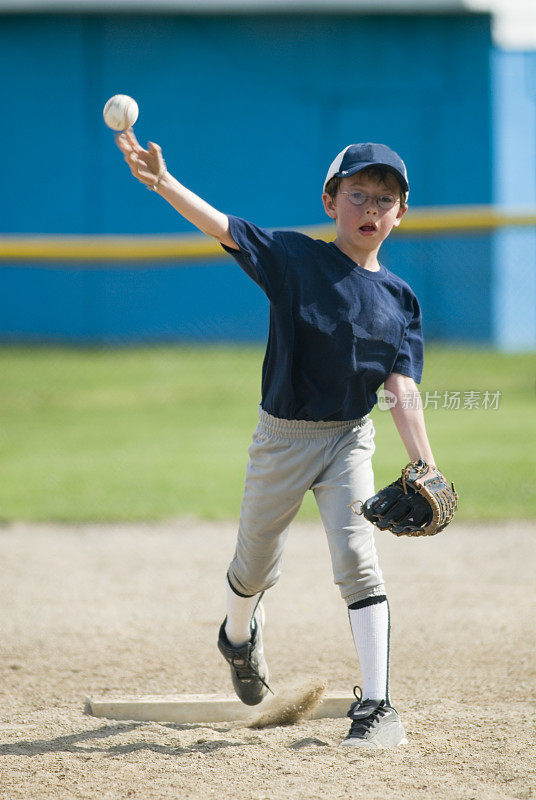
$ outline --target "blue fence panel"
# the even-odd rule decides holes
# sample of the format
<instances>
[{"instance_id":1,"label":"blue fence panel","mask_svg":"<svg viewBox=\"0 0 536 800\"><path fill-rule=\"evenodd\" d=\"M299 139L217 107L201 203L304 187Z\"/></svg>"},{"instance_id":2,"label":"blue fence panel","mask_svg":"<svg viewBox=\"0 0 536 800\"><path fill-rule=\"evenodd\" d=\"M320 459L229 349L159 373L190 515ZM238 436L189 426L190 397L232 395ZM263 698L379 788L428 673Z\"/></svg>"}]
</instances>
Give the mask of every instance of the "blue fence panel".
<instances>
[{"instance_id":1,"label":"blue fence panel","mask_svg":"<svg viewBox=\"0 0 536 800\"><path fill-rule=\"evenodd\" d=\"M0 278L2 330L0 337L4 342L69 342L85 344L127 344L133 342L206 341L260 341L266 338L268 323L268 304L263 293L239 268L229 261L223 264L181 266L165 265L123 269L124 265L104 266L96 270L86 268L22 267L1 270Z\"/></svg>"},{"instance_id":2,"label":"blue fence panel","mask_svg":"<svg viewBox=\"0 0 536 800\"><path fill-rule=\"evenodd\" d=\"M536 53L506 52L497 51L493 58L495 161L495 201L502 206L518 209L524 206L536 207ZM493 260L493 301L492 305L493 341L500 348L508 351L532 349L536 347L536 230L514 229L499 231L494 238Z\"/></svg>"},{"instance_id":3,"label":"blue fence panel","mask_svg":"<svg viewBox=\"0 0 536 800\"><path fill-rule=\"evenodd\" d=\"M217 207L272 228L325 222L320 196L326 170L336 153L351 141L385 141L399 151L409 166L412 205L489 203L492 199L490 20L487 15L238 15L234 16L72 15L56 14L0 17L0 66L11 79L4 83L3 106L10 109L9 127L17 155L3 163L3 182L11 189L0 197L0 222L5 232L66 233L172 233L192 230L192 226L132 179L102 120L101 111L107 97L118 92L134 95L141 106L137 134L161 143L171 172ZM0 320L0 337L115 341L189 337L263 338L266 328L266 305L262 294L229 263L218 265L88 268L82 264L44 269L13 265L2 270L0 291L10 293ZM459 337L461 317L468 340L491 339L487 290L474 314L468 314L478 285L492 284L492 254L485 238L470 241L430 242L386 243L385 262L407 276L422 300L429 336L445 338ZM469 256L474 270L465 269Z\"/></svg>"}]
</instances>

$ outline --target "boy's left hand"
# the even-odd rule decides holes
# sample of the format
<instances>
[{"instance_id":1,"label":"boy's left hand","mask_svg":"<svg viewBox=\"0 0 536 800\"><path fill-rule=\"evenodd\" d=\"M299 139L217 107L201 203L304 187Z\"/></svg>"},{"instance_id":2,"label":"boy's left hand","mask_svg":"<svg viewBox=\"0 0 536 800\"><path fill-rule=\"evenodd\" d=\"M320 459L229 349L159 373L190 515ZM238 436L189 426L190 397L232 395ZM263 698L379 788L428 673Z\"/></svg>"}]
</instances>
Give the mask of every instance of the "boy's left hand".
<instances>
[{"instance_id":1,"label":"boy's left hand","mask_svg":"<svg viewBox=\"0 0 536 800\"><path fill-rule=\"evenodd\" d=\"M458 496L453 483L449 484L447 480L435 466L430 466L420 459L408 464L403 470L400 478L363 503L359 511L353 507L360 501L350 504L356 514L362 514L381 530L389 530L396 535L421 536L433 535L444 529L452 520L457 509Z\"/></svg>"}]
</instances>

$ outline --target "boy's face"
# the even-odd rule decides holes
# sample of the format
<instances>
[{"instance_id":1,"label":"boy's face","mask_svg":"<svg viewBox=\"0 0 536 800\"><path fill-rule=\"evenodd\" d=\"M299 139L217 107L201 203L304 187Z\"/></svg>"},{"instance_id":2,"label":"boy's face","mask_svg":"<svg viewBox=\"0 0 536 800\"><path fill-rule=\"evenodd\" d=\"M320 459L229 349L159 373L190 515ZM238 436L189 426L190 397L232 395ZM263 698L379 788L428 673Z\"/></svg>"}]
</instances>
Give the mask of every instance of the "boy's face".
<instances>
[{"instance_id":1,"label":"boy's face","mask_svg":"<svg viewBox=\"0 0 536 800\"><path fill-rule=\"evenodd\" d=\"M406 210L399 202L401 191L399 183L393 175L387 175L385 181L380 181L361 172L341 180L340 189L334 199L325 192L322 197L326 213L336 222L337 238L351 244L355 247L370 252L378 249L394 227L398 226ZM389 195L397 200L391 209L385 210L378 206L377 198ZM353 204L346 193L361 192L368 196L364 204L360 205Z\"/></svg>"}]
</instances>

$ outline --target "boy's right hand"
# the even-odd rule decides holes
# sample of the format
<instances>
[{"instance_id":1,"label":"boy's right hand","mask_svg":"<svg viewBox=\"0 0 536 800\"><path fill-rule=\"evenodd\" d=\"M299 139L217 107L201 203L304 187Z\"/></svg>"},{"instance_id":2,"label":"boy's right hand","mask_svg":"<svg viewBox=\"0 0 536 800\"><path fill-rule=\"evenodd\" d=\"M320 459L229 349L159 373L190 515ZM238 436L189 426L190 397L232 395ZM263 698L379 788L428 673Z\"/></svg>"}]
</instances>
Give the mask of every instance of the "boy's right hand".
<instances>
[{"instance_id":1,"label":"boy's right hand","mask_svg":"<svg viewBox=\"0 0 536 800\"><path fill-rule=\"evenodd\" d=\"M133 175L142 183L151 189L155 189L166 172L166 165L159 145L149 142L147 151L141 147L132 129L128 129L115 137L116 142L124 157Z\"/></svg>"}]
</instances>

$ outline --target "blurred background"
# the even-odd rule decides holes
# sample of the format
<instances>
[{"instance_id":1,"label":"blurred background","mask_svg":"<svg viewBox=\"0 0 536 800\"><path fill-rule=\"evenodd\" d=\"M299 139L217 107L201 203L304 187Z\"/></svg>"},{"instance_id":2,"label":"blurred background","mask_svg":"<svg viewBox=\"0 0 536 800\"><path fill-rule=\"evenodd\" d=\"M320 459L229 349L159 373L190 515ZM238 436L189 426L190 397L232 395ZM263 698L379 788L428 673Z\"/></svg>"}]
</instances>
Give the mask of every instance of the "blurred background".
<instances>
[{"instance_id":1,"label":"blurred background","mask_svg":"<svg viewBox=\"0 0 536 800\"><path fill-rule=\"evenodd\" d=\"M427 347L423 392L431 441L440 467L455 479L462 498L460 518L535 517L536 277L536 13L531 3L477 0L371 1L241 0L114 0L0 0L0 65L5 78L3 88L3 191L0 197L0 360L1 463L0 514L1 519L151 519L188 514L218 518L238 516L247 446L255 423L268 314L265 296L218 247L210 244L159 198L133 180L102 119L103 104L114 93L130 94L140 105L137 138L160 143L171 173L214 206L267 227L298 227L318 237L332 237L321 203L322 182L331 160L347 144L359 141L385 142L405 158L411 183L410 209L402 225L382 248L383 264L409 282L421 301ZM388 414L375 410L377 484L392 479L406 458ZM302 513L316 514L309 499Z\"/></svg>"}]
</instances>

